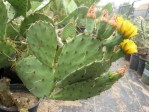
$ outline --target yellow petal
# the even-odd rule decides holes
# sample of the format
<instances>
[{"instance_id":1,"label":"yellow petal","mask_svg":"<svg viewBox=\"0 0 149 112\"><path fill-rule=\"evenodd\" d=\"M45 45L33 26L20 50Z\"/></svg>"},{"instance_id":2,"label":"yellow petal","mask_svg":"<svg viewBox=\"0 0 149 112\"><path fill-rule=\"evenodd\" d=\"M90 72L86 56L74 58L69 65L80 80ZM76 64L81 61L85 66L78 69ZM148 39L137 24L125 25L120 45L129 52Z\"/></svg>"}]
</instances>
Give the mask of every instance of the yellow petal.
<instances>
[{"instance_id":1,"label":"yellow petal","mask_svg":"<svg viewBox=\"0 0 149 112\"><path fill-rule=\"evenodd\" d=\"M125 20L121 17L117 17L117 24L118 24L124 21Z\"/></svg>"},{"instance_id":2,"label":"yellow petal","mask_svg":"<svg viewBox=\"0 0 149 112\"><path fill-rule=\"evenodd\" d=\"M125 26L126 22L124 20L124 23L123 21L120 29L120 33L123 34L125 29Z\"/></svg>"},{"instance_id":3,"label":"yellow petal","mask_svg":"<svg viewBox=\"0 0 149 112\"><path fill-rule=\"evenodd\" d=\"M125 26L125 32L129 31L130 27L131 29L132 23L131 25L130 21L126 20L125 23L126 21Z\"/></svg>"},{"instance_id":4,"label":"yellow petal","mask_svg":"<svg viewBox=\"0 0 149 112\"><path fill-rule=\"evenodd\" d=\"M132 37L133 37L137 35L137 27L135 25L133 33L129 36Z\"/></svg>"},{"instance_id":5,"label":"yellow petal","mask_svg":"<svg viewBox=\"0 0 149 112\"><path fill-rule=\"evenodd\" d=\"M129 38L129 36L134 32L133 29L134 29L133 26L134 28L133 24L127 32L125 32L124 36L125 38Z\"/></svg>"},{"instance_id":6,"label":"yellow petal","mask_svg":"<svg viewBox=\"0 0 149 112\"><path fill-rule=\"evenodd\" d=\"M137 52L137 47L135 43L131 40L127 39L124 39L123 42L120 43L120 45L123 51L127 54L132 54Z\"/></svg>"},{"instance_id":7,"label":"yellow petal","mask_svg":"<svg viewBox=\"0 0 149 112\"><path fill-rule=\"evenodd\" d=\"M126 44L128 43L129 39L124 39L126 40L122 40L124 41L120 43L121 48L125 48Z\"/></svg>"},{"instance_id":8,"label":"yellow petal","mask_svg":"<svg viewBox=\"0 0 149 112\"><path fill-rule=\"evenodd\" d=\"M121 33L123 34L124 32L124 35L127 31L128 32L132 25L128 20L125 20L122 27L121 28Z\"/></svg>"},{"instance_id":9,"label":"yellow petal","mask_svg":"<svg viewBox=\"0 0 149 112\"><path fill-rule=\"evenodd\" d=\"M137 49L130 49L125 53L130 54L137 53L138 52Z\"/></svg>"}]
</instances>

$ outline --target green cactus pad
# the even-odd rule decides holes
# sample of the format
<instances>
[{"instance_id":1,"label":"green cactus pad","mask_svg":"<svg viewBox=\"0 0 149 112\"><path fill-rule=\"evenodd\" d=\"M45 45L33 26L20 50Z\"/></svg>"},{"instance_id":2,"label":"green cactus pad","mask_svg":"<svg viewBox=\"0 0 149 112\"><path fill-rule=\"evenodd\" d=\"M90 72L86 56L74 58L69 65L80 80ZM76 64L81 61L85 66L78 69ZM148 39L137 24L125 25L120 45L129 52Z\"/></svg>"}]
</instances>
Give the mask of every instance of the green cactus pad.
<instances>
[{"instance_id":1,"label":"green cactus pad","mask_svg":"<svg viewBox=\"0 0 149 112\"><path fill-rule=\"evenodd\" d=\"M103 34L101 34L101 40L109 38L114 32L116 29L116 27L111 26L113 25L108 24L106 29L105 30Z\"/></svg>"},{"instance_id":2,"label":"green cactus pad","mask_svg":"<svg viewBox=\"0 0 149 112\"><path fill-rule=\"evenodd\" d=\"M40 11L41 10L49 4L52 0L42 0L41 4L34 10L36 11Z\"/></svg>"},{"instance_id":3,"label":"green cactus pad","mask_svg":"<svg viewBox=\"0 0 149 112\"><path fill-rule=\"evenodd\" d=\"M107 27L108 23L104 21L100 21L99 25L98 23L97 26L97 39L102 40L103 36L102 38L102 35L105 31Z\"/></svg>"},{"instance_id":4,"label":"green cactus pad","mask_svg":"<svg viewBox=\"0 0 149 112\"><path fill-rule=\"evenodd\" d=\"M97 60L101 60L103 55L102 50L102 48L100 42L96 39L89 36L84 35L80 35L76 37L71 41L64 46L58 61L58 64L56 69L55 74L56 79L62 79L66 77L70 74L74 72L78 69L87 65Z\"/></svg>"},{"instance_id":5,"label":"green cactus pad","mask_svg":"<svg viewBox=\"0 0 149 112\"><path fill-rule=\"evenodd\" d=\"M29 28L32 23L36 23L35 22L40 20L48 22L54 24L52 19L47 16L43 14L38 13L34 13L30 15L24 19L20 27L20 34L25 37L26 36L25 33L26 35L26 30Z\"/></svg>"},{"instance_id":6,"label":"green cactus pad","mask_svg":"<svg viewBox=\"0 0 149 112\"><path fill-rule=\"evenodd\" d=\"M88 80L80 82L70 85L63 87L65 88L59 89L59 90L52 93L49 97L49 98L59 100L72 100L85 99L93 96L98 95L102 92L110 88L121 76L120 74L113 73L109 73L107 74L99 77L94 80Z\"/></svg>"},{"instance_id":7,"label":"green cactus pad","mask_svg":"<svg viewBox=\"0 0 149 112\"><path fill-rule=\"evenodd\" d=\"M1 41L4 37L6 32L7 20L8 22L7 14L7 10L3 2L3 0L1 0L0 3L0 14L1 12L0 17L0 39Z\"/></svg>"},{"instance_id":8,"label":"green cactus pad","mask_svg":"<svg viewBox=\"0 0 149 112\"><path fill-rule=\"evenodd\" d=\"M102 61L104 60L97 62L93 62L92 64L85 66L82 68L75 71L74 73L70 74L64 79L58 82L57 85L58 87L62 87L62 88L66 86L67 85L68 85L82 81L84 81L90 79L94 79L98 77L102 74L106 72L106 71L110 69L109 68L111 65L112 64L108 61Z\"/></svg>"},{"instance_id":9,"label":"green cactus pad","mask_svg":"<svg viewBox=\"0 0 149 112\"><path fill-rule=\"evenodd\" d=\"M7 25L6 33L6 37L8 37L12 39L16 39L17 36L19 36L19 26L17 24L9 23Z\"/></svg>"},{"instance_id":10,"label":"green cactus pad","mask_svg":"<svg viewBox=\"0 0 149 112\"><path fill-rule=\"evenodd\" d=\"M16 11L16 17L21 16L19 15L26 16L26 12L31 8L30 0L7 0L14 8Z\"/></svg>"},{"instance_id":11,"label":"green cactus pad","mask_svg":"<svg viewBox=\"0 0 149 112\"><path fill-rule=\"evenodd\" d=\"M27 32L26 34L30 49L31 49L36 57L43 63L50 67L53 67L54 61L55 56L57 47L57 38L56 33L54 27L49 23L47 23L40 21L32 25L31 26Z\"/></svg>"},{"instance_id":12,"label":"green cactus pad","mask_svg":"<svg viewBox=\"0 0 149 112\"><path fill-rule=\"evenodd\" d=\"M80 6L82 7L79 7L71 13L61 21L57 24L59 25L63 24L68 23L68 21L73 18L75 19L78 18L82 17L80 18L85 18L88 10L88 8L84 6Z\"/></svg>"},{"instance_id":13,"label":"green cactus pad","mask_svg":"<svg viewBox=\"0 0 149 112\"><path fill-rule=\"evenodd\" d=\"M65 41L68 39L72 38L76 36L76 26L72 23L70 23L66 25L63 30L62 35L62 40L66 40Z\"/></svg>"},{"instance_id":14,"label":"green cactus pad","mask_svg":"<svg viewBox=\"0 0 149 112\"><path fill-rule=\"evenodd\" d=\"M16 70L20 79L21 79L23 83L28 89L31 93L38 97L43 97L49 95L50 93L53 89L54 85L53 74L53 70L46 66L41 63L37 58L33 56L28 56L30 57L25 58L17 63L16 66Z\"/></svg>"},{"instance_id":15,"label":"green cactus pad","mask_svg":"<svg viewBox=\"0 0 149 112\"><path fill-rule=\"evenodd\" d=\"M116 33L112 35L108 38L104 40L102 40L102 43L104 46L111 47L121 44L119 43L122 42L124 38L122 37L124 36L118 33Z\"/></svg>"},{"instance_id":16,"label":"green cactus pad","mask_svg":"<svg viewBox=\"0 0 149 112\"><path fill-rule=\"evenodd\" d=\"M87 18L86 21L86 28L88 33L92 33L94 29L94 19L90 18Z\"/></svg>"},{"instance_id":17,"label":"green cactus pad","mask_svg":"<svg viewBox=\"0 0 149 112\"><path fill-rule=\"evenodd\" d=\"M1 42L0 40L0 68L2 68L8 66L13 62L11 61L15 61L15 54L16 50L15 52L15 46L13 44L6 42L8 43L4 42Z\"/></svg>"},{"instance_id":18,"label":"green cactus pad","mask_svg":"<svg viewBox=\"0 0 149 112\"><path fill-rule=\"evenodd\" d=\"M16 13L14 8L13 7L9 2L5 1L4 3L6 7L7 11L8 22L9 22L15 17L15 13Z\"/></svg>"}]
</instances>

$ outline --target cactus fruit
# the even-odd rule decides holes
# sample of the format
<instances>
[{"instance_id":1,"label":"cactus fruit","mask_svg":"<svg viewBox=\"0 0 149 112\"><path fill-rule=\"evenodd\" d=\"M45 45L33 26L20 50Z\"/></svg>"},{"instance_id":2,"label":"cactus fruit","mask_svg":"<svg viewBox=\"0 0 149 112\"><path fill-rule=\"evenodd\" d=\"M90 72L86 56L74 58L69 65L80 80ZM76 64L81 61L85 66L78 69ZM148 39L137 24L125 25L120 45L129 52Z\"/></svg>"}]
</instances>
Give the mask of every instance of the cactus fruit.
<instances>
[{"instance_id":1,"label":"cactus fruit","mask_svg":"<svg viewBox=\"0 0 149 112\"><path fill-rule=\"evenodd\" d=\"M7 14L7 10L3 1L4 0L1 0L0 3L0 13L1 11L0 18L0 40L1 40L5 37L7 24L8 19Z\"/></svg>"}]
</instances>

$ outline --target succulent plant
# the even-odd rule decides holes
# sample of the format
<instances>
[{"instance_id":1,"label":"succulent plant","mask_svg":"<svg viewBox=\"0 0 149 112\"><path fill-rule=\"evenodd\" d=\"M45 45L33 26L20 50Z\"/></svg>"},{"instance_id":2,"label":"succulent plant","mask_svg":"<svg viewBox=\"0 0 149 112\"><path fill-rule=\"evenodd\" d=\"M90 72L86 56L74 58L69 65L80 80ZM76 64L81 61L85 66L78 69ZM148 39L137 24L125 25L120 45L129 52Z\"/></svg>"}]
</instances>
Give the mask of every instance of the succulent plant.
<instances>
[{"instance_id":1,"label":"succulent plant","mask_svg":"<svg viewBox=\"0 0 149 112\"><path fill-rule=\"evenodd\" d=\"M133 53L137 51L135 47L128 49L128 47L125 47L128 41L121 43L125 38L129 38L129 36L135 36L137 29L131 24L127 21L119 20L115 15L110 19L106 10L103 10L103 13L101 17L96 16L95 7L93 4L89 9L84 6L78 7L74 10L68 15L62 21L54 23L51 19L44 15L36 12L47 5L51 0L44 0L42 5L41 5L35 10L30 14L32 4L30 0L19 1L17 0L7 0L14 8L16 12L15 17L22 15L24 16L24 19L20 26L20 30L19 34L25 37L29 46L30 54L32 54L24 58L22 57L16 60L15 68L20 78L31 93L38 97L48 97L52 99L70 100L74 100L88 98L99 94L103 91L110 88L123 74L118 72L114 73L108 72L112 62L117 60L130 50L129 53ZM0 1L0 9L3 12L0 17L3 20L0 29L1 29L0 34L0 46L5 48L1 50L1 54L3 54L9 58L15 53L15 46L9 38L6 42L6 34L7 28L8 19L7 10L3 1ZM73 19L86 18L85 32L81 33L76 33L76 24L69 21ZM57 26L62 24L66 25L58 35L57 31ZM126 26L132 27L131 32L127 30ZM5 60L1 57L2 61ZM96 24L96 20L99 22ZM59 44L61 41L61 47ZM9 23L13 21L11 20Z\"/></svg>"},{"instance_id":2,"label":"succulent plant","mask_svg":"<svg viewBox=\"0 0 149 112\"><path fill-rule=\"evenodd\" d=\"M92 14L96 14L92 10L95 8L90 8L87 15L86 20L87 18L86 24L88 24L86 28L87 29L84 33L76 35L76 30L72 24L73 23L68 23L63 30L61 35L57 34L54 26L50 23L43 21L38 21L32 24L26 32L27 41L29 45L29 47L33 54L27 57L20 60L16 63L16 70L20 78L26 86L35 96L40 97L48 97L52 99L69 100L74 100L88 98L99 94L103 91L110 88L123 74L119 72L114 73L108 72L112 62L116 61L118 59L124 55L124 53L129 53L125 49L124 44L128 44L125 41L122 46L118 46L126 37L127 32L123 32L123 28L125 30L126 26L125 21L118 21L118 18L114 15L110 21L104 12L98 25L96 29L91 21L94 21ZM58 36L65 40L65 44L64 42L62 47L58 45ZM95 28L87 30L89 25L89 24ZM134 51L134 49L131 50L131 54L132 53L136 52L136 46ZM136 28L134 32L132 29L133 36L136 34ZM97 34L92 31L97 29ZM127 37L131 36L131 33ZM133 24L128 24L131 26ZM103 31L102 26L104 29Z\"/></svg>"}]
</instances>

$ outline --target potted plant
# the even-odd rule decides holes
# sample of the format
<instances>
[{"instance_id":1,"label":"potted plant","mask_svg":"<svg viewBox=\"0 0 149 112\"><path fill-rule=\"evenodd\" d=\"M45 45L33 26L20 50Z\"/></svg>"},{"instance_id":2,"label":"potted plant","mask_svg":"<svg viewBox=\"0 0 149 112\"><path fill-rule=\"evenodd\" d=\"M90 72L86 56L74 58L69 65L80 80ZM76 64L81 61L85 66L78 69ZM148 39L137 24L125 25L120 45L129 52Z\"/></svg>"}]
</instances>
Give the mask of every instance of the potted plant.
<instances>
[{"instance_id":1,"label":"potted plant","mask_svg":"<svg viewBox=\"0 0 149 112\"><path fill-rule=\"evenodd\" d=\"M20 85L10 85L10 81L9 79L4 77L5 78L0 79L0 111L3 112L18 112L18 109L21 112L36 112L37 110L38 105L39 103L39 99L28 92L28 91L24 86ZM16 107L17 105L17 109Z\"/></svg>"},{"instance_id":2,"label":"potted plant","mask_svg":"<svg viewBox=\"0 0 149 112\"><path fill-rule=\"evenodd\" d=\"M34 10L31 7L31 1L26 0L22 1L14 0L1 0L0 3L0 9L1 13L0 18L1 19L0 24L0 48L1 46L0 53L0 61L1 77L8 77L12 79L11 83L18 83L17 79L18 80L20 81L17 77L15 71L13 68L16 60L25 54L28 48L26 44L23 43L25 43L25 39L26 37L25 32L29 25L37 20L53 21L45 15L35 12L40 10L47 5L50 1L45 0L40 2L39 6ZM29 109L29 112L36 112L39 103L39 99L38 98L31 95L23 85L17 84L10 85L10 80L6 78L2 78L1 80L0 78L0 111L3 112L18 112L18 110L25 112ZM36 104L31 106L30 102L35 101L36 100ZM17 92L20 92L21 90L21 95ZM18 108L15 107L17 104ZM22 23L22 18L24 19ZM26 108L24 109L22 111L22 108ZM32 100L28 99L33 98ZM30 96L27 98L25 97ZM12 92L16 91L15 92L15 93ZM11 108L7 108L7 107L9 107ZM22 103L24 102L25 104Z\"/></svg>"},{"instance_id":3,"label":"potted plant","mask_svg":"<svg viewBox=\"0 0 149 112\"><path fill-rule=\"evenodd\" d=\"M137 54L132 56L132 62L133 62L133 58L135 61L135 65L134 66L136 66L135 70L139 73L138 74L142 75L145 65L145 62L149 60L148 56L149 54L149 30L148 26L149 22L147 19L144 19L140 17L138 21L137 20L138 24L138 30L139 28L138 33L138 34L134 40L136 43L138 47L138 52ZM131 63L130 64L130 68L134 68L133 67L133 63ZM135 57L135 60L134 58L133 57Z\"/></svg>"},{"instance_id":4,"label":"potted plant","mask_svg":"<svg viewBox=\"0 0 149 112\"><path fill-rule=\"evenodd\" d=\"M62 32L58 35L54 26L48 22L40 21L33 23L27 31L26 34L28 44L32 53L31 55L24 58L19 59L16 63L15 68L19 76L23 83L28 89L33 94L38 97L47 97L51 99L62 100L75 100L88 98L97 95L103 91L110 88L118 79L122 76L120 72L112 73L108 71L111 65L111 63L122 57L125 53L130 54L137 52L137 47L133 41L128 38L137 35L137 28L127 20L123 20L123 19L114 15L111 19L109 19L108 12L104 10L101 18L96 18L95 7L91 6L86 16L86 31L82 34L76 34L71 38L73 29L69 30L69 27L66 26ZM64 40L65 39L65 43L61 44L63 45L59 47L57 35L58 36ZM99 19L98 27L95 28L95 19ZM92 34L94 27L97 31L96 35ZM125 26L129 25L133 28L129 29ZM67 34L67 38L62 37ZM106 75L102 75L106 72Z\"/></svg>"},{"instance_id":5,"label":"potted plant","mask_svg":"<svg viewBox=\"0 0 149 112\"><path fill-rule=\"evenodd\" d=\"M141 79L143 83L149 85L149 61L145 63L145 68L142 75Z\"/></svg>"},{"instance_id":6,"label":"potted plant","mask_svg":"<svg viewBox=\"0 0 149 112\"><path fill-rule=\"evenodd\" d=\"M26 42L27 50L22 49L22 47L19 47L19 51L21 48L21 55L17 56L15 63L14 62L13 67L19 77L27 89L35 96L39 98L47 97L47 98L59 100L72 100L85 99L99 94L104 91L108 89L119 79L124 75L125 67L115 72L108 72L112 62L113 62L122 57L126 54L132 54L137 52L137 47L133 41L129 39L137 34L137 28L129 21L115 15L110 18L111 15L109 15L107 10L103 10L101 18L96 16L95 6L93 4L86 13L85 32L77 34L74 27L70 30L69 24L71 26L69 15L63 20L54 25L52 21L46 21L44 16L43 19L38 19L34 14L27 16L21 24L21 29L26 29L21 33L25 38ZM56 32L58 27L56 26L65 21L67 24L61 32ZM70 15L74 15L73 11ZM19 108L21 112L23 108ZM131 29L127 28L129 25ZM75 11L81 11L76 9ZM95 29L96 33L93 33ZM25 108L26 112L28 110Z\"/></svg>"}]
</instances>

